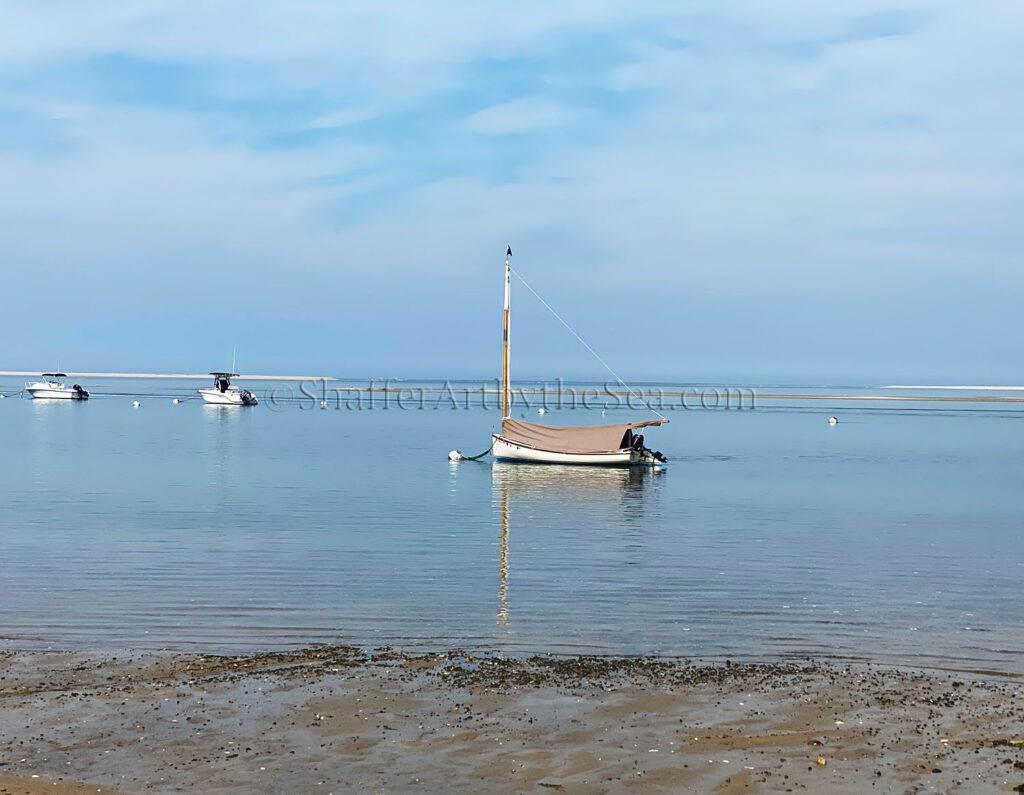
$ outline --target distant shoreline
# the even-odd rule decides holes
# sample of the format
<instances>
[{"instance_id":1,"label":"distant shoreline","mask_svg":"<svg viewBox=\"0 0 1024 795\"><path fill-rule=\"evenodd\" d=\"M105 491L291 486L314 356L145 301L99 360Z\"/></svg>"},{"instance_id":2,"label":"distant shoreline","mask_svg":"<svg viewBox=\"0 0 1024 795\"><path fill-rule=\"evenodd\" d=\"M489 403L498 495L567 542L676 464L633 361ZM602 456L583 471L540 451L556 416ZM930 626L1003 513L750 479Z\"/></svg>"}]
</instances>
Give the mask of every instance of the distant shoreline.
<instances>
[{"instance_id":1,"label":"distant shoreline","mask_svg":"<svg viewBox=\"0 0 1024 795\"><path fill-rule=\"evenodd\" d=\"M996 391L1024 391L1024 386L998 386L976 385L887 385L880 388L887 389L916 389L939 390L964 390L973 391L977 390Z\"/></svg>"},{"instance_id":2,"label":"distant shoreline","mask_svg":"<svg viewBox=\"0 0 1024 795\"><path fill-rule=\"evenodd\" d=\"M70 378L129 378L152 379L207 380L211 374L95 372L69 372L65 375ZM876 387L882 389L951 390L966 391L1024 391L1024 386L976 385L905 385L896 384ZM241 380L288 381L338 381L336 377L317 375L277 375L241 374L236 377ZM868 396L781 394L765 393L756 396L771 398L836 397L852 399L895 399ZM397 385L373 388L357 387L349 387L349 391L376 392L396 392L408 388L408 385ZM42 371L0 371L0 377L39 377ZM541 390L522 389L521 393L540 394ZM558 391L552 392L548 389L547 394L557 395ZM665 395L677 395L674 391Z\"/></svg>"},{"instance_id":3,"label":"distant shoreline","mask_svg":"<svg viewBox=\"0 0 1024 795\"><path fill-rule=\"evenodd\" d=\"M69 372L64 375L70 378L132 378L157 379L208 380L212 374L180 374L158 373L127 373L105 372ZM297 381L336 381L335 377L323 376L265 375L253 375L244 374L235 376L240 380ZM37 371L0 371L0 377L39 377L41 373Z\"/></svg>"}]
</instances>

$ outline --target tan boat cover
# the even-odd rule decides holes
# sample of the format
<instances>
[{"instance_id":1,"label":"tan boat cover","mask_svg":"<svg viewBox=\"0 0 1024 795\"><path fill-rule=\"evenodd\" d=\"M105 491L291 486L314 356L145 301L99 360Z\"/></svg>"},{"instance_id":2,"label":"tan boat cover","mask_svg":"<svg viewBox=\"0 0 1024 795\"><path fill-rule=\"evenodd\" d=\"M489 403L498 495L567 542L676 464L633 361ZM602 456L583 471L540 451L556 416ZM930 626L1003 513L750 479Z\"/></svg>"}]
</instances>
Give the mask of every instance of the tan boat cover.
<instances>
[{"instance_id":1,"label":"tan boat cover","mask_svg":"<svg viewBox=\"0 0 1024 795\"><path fill-rule=\"evenodd\" d=\"M634 429L663 424L666 420L657 420L611 425L581 426L553 426L530 423L506 417L502 422L502 438L509 442L523 446L554 452L578 454L618 452L628 446L628 441L623 442L626 432Z\"/></svg>"}]
</instances>

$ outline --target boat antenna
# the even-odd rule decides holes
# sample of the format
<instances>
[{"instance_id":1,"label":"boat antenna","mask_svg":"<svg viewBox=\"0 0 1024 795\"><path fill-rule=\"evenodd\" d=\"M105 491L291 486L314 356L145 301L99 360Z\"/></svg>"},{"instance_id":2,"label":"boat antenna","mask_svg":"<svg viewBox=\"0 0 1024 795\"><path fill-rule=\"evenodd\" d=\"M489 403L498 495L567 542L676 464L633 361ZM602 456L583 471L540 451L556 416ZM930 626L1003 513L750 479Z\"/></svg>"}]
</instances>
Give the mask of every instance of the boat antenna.
<instances>
[{"instance_id":1,"label":"boat antenna","mask_svg":"<svg viewBox=\"0 0 1024 795\"><path fill-rule=\"evenodd\" d=\"M513 270L507 265L507 269L514 273L519 280L589 352L596 358L615 379L624 388L652 412L666 422L669 422L668 418L656 410L630 387L562 317L534 290L518 271ZM507 318L508 294L508 287L506 281L506 316Z\"/></svg>"},{"instance_id":2,"label":"boat antenna","mask_svg":"<svg viewBox=\"0 0 1024 795\"><path fill-rule=\"evenodd\" d=\"M512 255L511 244L507 244L505 267L504 298L503 329L503 419L509 417L509 354L510 340L509 335L510 313L510 293L511 273L510 260Z\"/></svg>"},{"instance_id":3,"label":"boat antenna","mask_svg":"<svg viewBox=\"0 0 1024 795\"><path fill-rule=\"evenodd\" d=\"M236 342L233 347L233 356L232 360L231 373L234 374L235 370L236 360L237 346Z\"/></svg>"}]
</instances>

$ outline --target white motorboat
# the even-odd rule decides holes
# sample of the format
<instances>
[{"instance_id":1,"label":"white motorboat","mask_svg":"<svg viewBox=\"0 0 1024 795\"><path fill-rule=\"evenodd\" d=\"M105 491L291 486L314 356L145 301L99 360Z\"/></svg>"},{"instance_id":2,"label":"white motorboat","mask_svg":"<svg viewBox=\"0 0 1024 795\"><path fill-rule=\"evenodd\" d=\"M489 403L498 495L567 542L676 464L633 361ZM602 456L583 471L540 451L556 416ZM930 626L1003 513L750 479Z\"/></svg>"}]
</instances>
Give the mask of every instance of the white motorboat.
<instances>
[{"instance_id":1,"label":"white motorboat","mask_svg":"<svg viewBox=\"0 0 1024 795\"><path fill-rule=\"evenodd\" d=\"M58 399L85 400L89 398L89 392L76 383L69 388L61 379L68 377L63 373L43 373L40 381L26 384L24 389L32 398L45 399Z\"/></svg>"},{"instance_id":2,"label":"white motorboat","mask_svg":"<svg viewBox=\"0 0 1024 795\"><path fill-rule=\"evenodd\" d=\"M205 403L215 405L246 406L254 406L259 404L256 396L248 390L241 389L231 384L231 378L239 377L236 373L213 372L214 384L212 388L200 389L196 391L202 396Z\"/></svg>"},{"instance_id":3,"label":"white motorboat","mask_svg":"<svg viewBox=\"0 0 1024 795\"><path fill-rule=\"evenodd\" d=\"M504 299L502 424L500 433L492 434L491 454L500 461L554 464L624 466L640 464L653 465L666 462L664 455L645 447L643 435L634 433L636 429L668 423L668 418L613 425L575 426L553 426L527 422L510 418L509 356L510 346L509 327L510 315L511 273L510 260L512 253L509 245L506 253Z\"/></svg>"}]
</instances>

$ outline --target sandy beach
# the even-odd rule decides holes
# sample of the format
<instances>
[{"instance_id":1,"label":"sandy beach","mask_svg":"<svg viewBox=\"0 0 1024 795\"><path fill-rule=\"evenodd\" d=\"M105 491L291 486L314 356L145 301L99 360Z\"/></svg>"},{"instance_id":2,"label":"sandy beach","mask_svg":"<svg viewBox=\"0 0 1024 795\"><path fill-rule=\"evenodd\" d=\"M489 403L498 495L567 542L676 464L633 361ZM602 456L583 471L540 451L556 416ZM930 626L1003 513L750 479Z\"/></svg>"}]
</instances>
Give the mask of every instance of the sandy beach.
<instances>
[{"instance_id":1,"label":"sandy beach","mask_svg":"<svg viewBox=\"0 0 1024 795\"><path fill-rule=\"evenodd\" d=\"M319 647L293 652L231 657L154 654L16 653L0 656L0 793L169 792L359 792L459 791L600 793L605 792L1024 792L1024 700L1019 677L967 671L914 672L870 666L691 664L683 660L540 657L512 660L461 653L410 655L386 648L368 652L350 647Z\"/></svg>"},{"instance_id":2,"label":"sandy beach","mask_svg":"<svg viewBox=\"0 0 1024 795\"><path fill-rule=\"evenodd\" d=\"M881 387L885 389L916 389L939 390L956 390L979 391L1024 391L1024 386L961 385L888 385Z\"/></svg>"}]
</instances>

